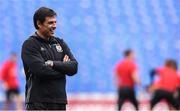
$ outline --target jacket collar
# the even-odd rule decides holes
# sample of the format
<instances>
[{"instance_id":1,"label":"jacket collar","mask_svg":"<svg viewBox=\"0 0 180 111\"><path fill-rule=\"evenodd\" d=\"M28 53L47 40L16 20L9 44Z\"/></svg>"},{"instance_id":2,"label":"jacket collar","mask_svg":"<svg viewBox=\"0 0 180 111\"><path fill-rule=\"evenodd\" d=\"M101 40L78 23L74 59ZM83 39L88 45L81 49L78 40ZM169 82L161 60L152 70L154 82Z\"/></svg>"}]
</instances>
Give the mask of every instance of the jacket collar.
<instances>
[{"instance_id":1,"label":"jacket collar","mask_svg":"<svg viewBox=\"0 0 180 111\"><path fill-rule=\"evenodd\" d=\"M50 37L50 39L48 41L44 39L37 34L37 32L36 32L31 36L35 38L36 38L36 39L46 43L50 43L54 38L55 37Z\"/></svg>"}]
</instances>

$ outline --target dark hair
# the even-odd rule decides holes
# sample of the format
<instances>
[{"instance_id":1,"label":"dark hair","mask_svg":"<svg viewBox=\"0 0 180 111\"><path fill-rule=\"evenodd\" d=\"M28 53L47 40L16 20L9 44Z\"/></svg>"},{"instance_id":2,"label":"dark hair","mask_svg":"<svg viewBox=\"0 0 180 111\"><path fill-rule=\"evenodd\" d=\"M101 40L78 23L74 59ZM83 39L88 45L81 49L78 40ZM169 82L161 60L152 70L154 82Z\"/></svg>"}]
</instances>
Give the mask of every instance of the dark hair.
<instances>
[{"instance_id":1,"label":"dark hair","mask_svg":"<svg viewBox=\"0 0 180 111\"><path fill-rule=\"evenodd\" d=\"M132 53L134 52L130 49L126 50L124 52L124 57L127 57Z\"/></svg>"},{"instance_id":2,"label":"dark hair","mask_svg":"<svg viewBox=\"0 0 180 111\"><path fill-rule=\"evenodd\" d=\"M56 12L49 8L45 7L42 7L37 10L36 11L33 17L33 19L34 25L36 29L40 29L39 28L37 24L38 19L42 24L45 20L47 16L48 17L57 16Z\"/></svg>"},{"instance_id":3,"label":"dark hair","mask_svg":"<svg viewBox=\"0 0 180 111\"><path fill-rule=\"evenodd\" d=\"M176 70L178 70L178 65L176 61L172 59L167 59L165 63L165 66L172 68Z\"/></svg>"}]
</instances>

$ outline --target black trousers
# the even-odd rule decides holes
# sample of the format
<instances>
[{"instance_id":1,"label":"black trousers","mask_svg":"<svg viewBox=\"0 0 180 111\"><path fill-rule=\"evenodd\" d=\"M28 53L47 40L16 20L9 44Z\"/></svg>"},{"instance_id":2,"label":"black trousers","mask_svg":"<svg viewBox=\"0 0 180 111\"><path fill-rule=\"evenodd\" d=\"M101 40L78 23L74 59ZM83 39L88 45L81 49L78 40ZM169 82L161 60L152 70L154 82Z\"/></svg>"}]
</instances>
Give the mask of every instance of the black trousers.
<instances>
[{"instance_id":1,"label":"black trousers","mask_svg":"<svg viewBox=\"0 0 180 111\"><path fill-rule=\"evenodd\" d=\"M135 95L134 89L126 87L122 88L119 88L118 93L118 110L121 110L122 106L126 100L130 101L135 107L137 111L138 109L138 102Z\"/></svg>"},{"instance_id":2,"label":"black trousers","mask_svg":"<svg viewBox=\"0 0 180 111\"><path fill-rule=\"evenodd\" d=\"M173 93L163 90L159 89L155 91L151 101L151 109L159 102L163 99L164 99L171 105L175 108L177 109L177 106L176 101L173 96Z\"/></svg>"},{"instance_id":3,"label":"black trousers","mask_svg":"<svg viewBox=\"0 0 180 111\"><path fill-rule=\"evenodd\" d=\"M55 110L66 111L66 104L52 103L29 103L27 104L26 105L26 110Z\"/></svg>"}]
</instances>

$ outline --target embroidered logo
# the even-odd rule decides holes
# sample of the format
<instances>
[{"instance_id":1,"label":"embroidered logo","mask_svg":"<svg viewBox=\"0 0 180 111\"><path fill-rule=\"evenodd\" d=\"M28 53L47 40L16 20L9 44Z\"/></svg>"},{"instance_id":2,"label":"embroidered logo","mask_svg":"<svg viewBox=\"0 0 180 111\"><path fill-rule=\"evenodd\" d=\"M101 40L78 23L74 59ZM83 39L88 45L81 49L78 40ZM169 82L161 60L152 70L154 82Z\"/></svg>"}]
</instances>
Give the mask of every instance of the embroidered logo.
<instances>
[{"instance_id":1,"label":"embroidered logo","mask_svg":"<svg viewBox=\"0 0 180 111\"><path fill-rule=\"evenodd\" d=\"M63 52L62 47L58 44L56 44L56 48L57 52Z\"/></svg>"},{"instance_id":2,"label":"embroidered logo","mask_svg":"<svg viewBox=\"0 0 180 111\"><path fill-rule=\"evenodd\" d=\"M42 47L41 48L40 50L42 51L45 51L46 49Z\"/></svg>"}]
</instances>

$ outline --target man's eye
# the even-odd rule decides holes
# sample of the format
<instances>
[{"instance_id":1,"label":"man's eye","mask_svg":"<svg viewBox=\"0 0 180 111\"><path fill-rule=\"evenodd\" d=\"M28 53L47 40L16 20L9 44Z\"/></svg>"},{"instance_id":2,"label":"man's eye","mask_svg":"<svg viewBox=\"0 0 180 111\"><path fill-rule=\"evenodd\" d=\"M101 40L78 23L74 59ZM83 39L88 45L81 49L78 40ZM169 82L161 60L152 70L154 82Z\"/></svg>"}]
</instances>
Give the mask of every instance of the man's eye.
<instances>
[{"instance_id":1,"label":"man's eye","mask_svg":"<svg viewBox=\"0 0 180 111\"><path fill-rule=\"evenodd\" d=\"M52 22L54 21L48 23L51 24L56 23L56 21Z\"/></svg>"}]
</instances>

